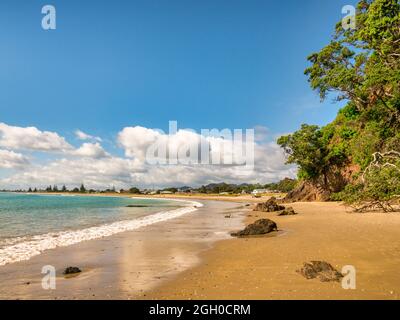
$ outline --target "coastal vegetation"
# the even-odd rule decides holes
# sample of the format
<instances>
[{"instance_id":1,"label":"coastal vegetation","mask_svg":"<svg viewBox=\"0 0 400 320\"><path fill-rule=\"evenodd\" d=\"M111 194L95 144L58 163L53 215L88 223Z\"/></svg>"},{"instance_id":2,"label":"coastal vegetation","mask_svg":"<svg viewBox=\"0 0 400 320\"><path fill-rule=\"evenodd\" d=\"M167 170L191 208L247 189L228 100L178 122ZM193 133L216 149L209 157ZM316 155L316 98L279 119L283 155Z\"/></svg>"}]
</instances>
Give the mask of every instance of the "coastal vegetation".
<instances>
[{"instance_id":1,"label":"coastal vegetation","mask_svg":"<svg viewBox=\"0 0 400 320\"><path fill-rule=\"evenodd\" d=\"M182 187L169 187L161 189L141 189L137 187L132 187L128 189L120 189L118 193L133 194L148 194L173 193L192 193L215 194L225 193L234 194L250 193L256 189L265 189L272 192L285 193L292 191L297 186L297 180L286 178L278 182L266 184L242 184L214 183L202 186L198 188L186 186ZM26 192L33 193L37 192L56 193L66 193L70 192L75 193L117 193L116 188L114 187L100 190L98 189L87 189L83 183L79 187L75 187L71 189L64 185L60 188L56 185L43 188L30 188L27 190L1 190L3 191Z\"/></svg>"},{"instance_id":2,"label":"coastal vegetation","mask_svg":"<svg viewBox=\"0 0 400 320\"><path fill-rule=\"evenodd\" d=\"M337 101L344 101L345 104L332 122L323 127L305 124L296 132L279 138L278 143L284 150L287 155L287 164L297 164L299 183L297 188L289 194L288 199L299 200L342 200L362 211L371 208L378 208L386 211L391 210L399 195L400 173L399 157L393 158L376 166L376 154L393 155L400 151L400 4L398 0L360 0L357 6L356 21L356 28L346 30L338 23L333 37L325 47L307 57L311 65L304 71L312 89L317 91L322 100L332 98Z\"/></svg>"},{"instance_id":3,"label":"coastal vegetation","mask_svg":"<svg viewBox=\"0 0 400 320\"><path fill-rule=\"evenodd\" d=\"M200 186L202 187L193 190L198 193L211 194L230 193L234 194L245 193L250 193L256 189L264 189L277 192L286 193L293 190L298 182L295 179L286 178L278 182L266 184L230 184L224 183L214 184L216 183Z\"/></svg>"}]
</instances>

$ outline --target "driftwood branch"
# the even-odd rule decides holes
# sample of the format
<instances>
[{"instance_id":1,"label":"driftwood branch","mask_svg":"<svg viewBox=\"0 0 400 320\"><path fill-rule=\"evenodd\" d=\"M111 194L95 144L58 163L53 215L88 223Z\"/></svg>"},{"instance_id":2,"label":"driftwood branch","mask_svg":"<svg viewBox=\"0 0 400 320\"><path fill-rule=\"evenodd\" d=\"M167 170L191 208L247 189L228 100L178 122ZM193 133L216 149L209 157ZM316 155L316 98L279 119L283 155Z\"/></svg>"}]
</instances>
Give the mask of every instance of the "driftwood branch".
<instances>
[{"instance_id":1,"label":"driftwood branch","mask_svg":"<svg viewBox=\"0 0 400 320\"><path fill-rule=\"evenodd\" d=\"M359 201L356 202L351 205L355 212L364 212L368 211L381 210L385 212L392 212L399 211L399 205L400 195L394 195L387 199L375 199ZM362 183L365 184L366 182L366 175L371 173L371 169L376 169L380 170L387 167L393 168L399 172L400 172L400 167L394 163L392 163L400 160L400 152L392 150L385 153L377 152L372 155L373 159L366 169L364 171L362 175Z\"/></svg>"}]
</instances>

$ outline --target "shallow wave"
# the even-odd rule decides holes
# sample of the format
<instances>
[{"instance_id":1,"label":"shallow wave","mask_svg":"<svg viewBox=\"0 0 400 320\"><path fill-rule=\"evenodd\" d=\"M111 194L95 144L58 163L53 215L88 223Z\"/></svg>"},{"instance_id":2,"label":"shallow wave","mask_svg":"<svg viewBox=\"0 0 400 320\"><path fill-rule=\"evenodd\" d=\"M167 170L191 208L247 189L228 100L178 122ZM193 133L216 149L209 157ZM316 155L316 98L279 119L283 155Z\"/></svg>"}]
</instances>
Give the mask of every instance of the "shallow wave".
<instances>
[{"instance_id":1,"label":"shallow wave","mask_svg":"<svg viewBox=\"0 0 400 320\"><path fill-rule=\"evenodd\" d=\"M188 203L188 206L168 211L163 211L143 217L131 220L119 221L100 226L92 227L74 231L65 231L34 236L28 241L13 244L13 239L9 239L11 245L7 245L0 249L0 266L16 262L30 259L46 250L69 246L81 242L105 237L127 231L138 229L142 227L176 218L188 213L193 212L204 205L198 202L172 199L167 199L170 200Z\"/></svg>"}]
</instances>

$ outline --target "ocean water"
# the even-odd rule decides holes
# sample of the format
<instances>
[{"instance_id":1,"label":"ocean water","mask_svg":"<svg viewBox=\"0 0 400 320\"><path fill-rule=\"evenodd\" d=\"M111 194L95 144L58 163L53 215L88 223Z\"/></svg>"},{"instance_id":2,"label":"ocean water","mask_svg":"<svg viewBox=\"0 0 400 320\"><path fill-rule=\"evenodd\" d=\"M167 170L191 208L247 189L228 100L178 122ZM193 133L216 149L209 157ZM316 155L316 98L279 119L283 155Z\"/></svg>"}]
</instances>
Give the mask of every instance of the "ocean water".
<instances>
[{"instance_id":1,"label":"ocean water","mask_svg":"<svg viewBox=\"0 0 400 320\"><path fill-rule=\"evenodd\" d=\"M47 250L70 245L85 241L112 235L121 232L137 229L151 224L168 220L196 210L201 204L195 202L159 199L137 199L118 197L84 196L70 196L4 193L0 193L0 265L26 260ZM127 207L129 204L137 207Z\"/></svg>"}]
</instances>

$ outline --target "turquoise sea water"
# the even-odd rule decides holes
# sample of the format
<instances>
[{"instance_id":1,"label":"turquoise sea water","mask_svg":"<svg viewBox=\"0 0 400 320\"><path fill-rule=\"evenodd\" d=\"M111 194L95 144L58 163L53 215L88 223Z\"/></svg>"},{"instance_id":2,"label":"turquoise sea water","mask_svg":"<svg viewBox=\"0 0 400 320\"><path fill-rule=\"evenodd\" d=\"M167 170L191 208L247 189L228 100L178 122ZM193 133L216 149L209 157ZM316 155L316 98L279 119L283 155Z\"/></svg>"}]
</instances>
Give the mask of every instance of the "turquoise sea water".
<instances>
[{"instance_id":1,"label":"turquoise sea water","mask_svg":"<svg viewBox=\"0 0 400 320\"><path fill-rule=\"evenodd\" d=\"M117 221L129 220L145 216L157 212L165 210L172 210L180 205L173 201L168 200L136 199L117 197L85 196L68 196L23 194L5 193L0 193L0 248L4 240L12 238L32 236L54 232L74 230L95 226L99 226ZM128 208L127 205L143 205L147 207Z\"/></svg>"},{"instance_id":2,"label":"turquoise sea water","mask_svg":"<svg viewBox=\"0 0 400 320\"><path fill-rule=\"evenodd\" d=\"M47 250L73 245L83 241L88 241L113 235L121 232L132 231L156 223L160 223L197 210L202 204L197 202L162 199L140 199L136 198L89 196L24 194L10 193L0 193L0 267L4 265L30 259Z\"/></svg>"}]
</instances>

